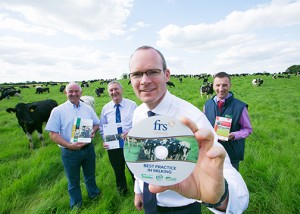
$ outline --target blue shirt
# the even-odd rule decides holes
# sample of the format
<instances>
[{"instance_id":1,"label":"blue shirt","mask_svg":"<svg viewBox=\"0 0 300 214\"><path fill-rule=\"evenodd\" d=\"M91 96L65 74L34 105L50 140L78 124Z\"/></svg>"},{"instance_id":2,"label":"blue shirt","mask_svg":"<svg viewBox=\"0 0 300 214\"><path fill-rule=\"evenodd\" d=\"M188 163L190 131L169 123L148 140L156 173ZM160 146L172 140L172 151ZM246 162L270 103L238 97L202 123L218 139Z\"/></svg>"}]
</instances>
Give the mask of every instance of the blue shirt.
<instances>
[{"instance_id":1,"label":"blue shirt","mask_svg":"<svg viewBox=\"0 0 300 214\"><path fill-rule=\"evenodd\" d=\"M132 123L133 113L137 105L134 101L124 98L122 98L122 101L118 104L120 104L121 124L123 133L127 133L132 127ZM102 109L100 117L100 133L103 139L103 125L105 124L116 123L116 107L114 102L112 101L111 101L105 105Z\"/></svg>"},{"instance_id":2,"label":"blue shirt","mask_svg":"<svg viewBox=\"0 0 300 214\"><path fill-rule=\"evenodd\" d=\"M79 103L78 108L77 106L73 104L69 101L69 100L64 103L58 106L53 109L46 125L45 130L54 132L58 133L68 142L70 142L72 131L73 123L75 118L90 119L94 120L93 121L93 126L101 124L93 108L90 106L82 102Z\"/></svg>"}]
</instances>

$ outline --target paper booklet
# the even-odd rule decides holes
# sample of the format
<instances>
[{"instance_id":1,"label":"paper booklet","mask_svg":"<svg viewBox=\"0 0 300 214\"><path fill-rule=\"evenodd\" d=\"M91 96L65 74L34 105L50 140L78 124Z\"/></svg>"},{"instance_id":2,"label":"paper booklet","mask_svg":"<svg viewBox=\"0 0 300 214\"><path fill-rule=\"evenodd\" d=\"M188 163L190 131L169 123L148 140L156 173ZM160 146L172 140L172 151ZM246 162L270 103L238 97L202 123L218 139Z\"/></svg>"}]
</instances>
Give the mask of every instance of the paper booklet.
<instances>
[{"instance_id":1,"label":"paper booklet","mask_svg":"<svg viewBox=\"0 0 300 214\"><path fill-rule=\"evenodd\" d=\"M91 139L92 140L90 136L91 136L93 129L93 120L91 119L89 119L75 118L73 124L72 128L71 143L78 142L87 143L91 143Z\"/></svg>"},{"instance_id":2,"label":"paper booklet","mask_svg":"<svg viewBox=\"0 0 300 214\"><path fill-rule=\"evenodd\" d=\"M104 124L103 127L103 133L105 145L106 144L110 146L106 149L115 149L120 148L120 145L119 140L122 139L122 134L118 134L118 127L121 127L121 123L111 123L107 124Z\"/></svg>"},{"instance_id":3,"label":"paper booklet","mask_svg":"<svg viewBox=\"0 0 300 214\"><path fill-rule=\"evenodd\" d=\"M224 117L216 116L215 125L214 124L214 129L218 135L218 138L219 140L228 141L228 137L229 135L232 122L232 118L228 118Z\"/></svg>"}]
</instances>

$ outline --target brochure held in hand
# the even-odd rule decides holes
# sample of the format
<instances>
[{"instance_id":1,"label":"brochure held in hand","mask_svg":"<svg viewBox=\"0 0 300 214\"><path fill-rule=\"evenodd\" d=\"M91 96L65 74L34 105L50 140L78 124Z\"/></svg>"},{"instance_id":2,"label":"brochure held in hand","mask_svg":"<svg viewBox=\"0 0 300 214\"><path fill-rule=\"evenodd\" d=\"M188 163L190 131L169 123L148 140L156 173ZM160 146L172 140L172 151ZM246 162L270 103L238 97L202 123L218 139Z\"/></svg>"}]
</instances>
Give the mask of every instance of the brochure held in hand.
<instances>
[{"instance_id":1,"label":"brochure held in hand","mask_svg":"<svg viewBox=\"0 0 300 214\"><path fill-rule=\"evenodd\" d=\"M93 120L91 119L89 119L75 118L73 124L72 128L71 143L77 142L86 143L91 143L91 136L93 129Z\"/></svg>"},{"instance_id":2,"label":"brochure held in hand","mask_svg":"<svg viewBox=\"0 0 300 214\"><path fill-rule=\"evenodd\" d=\"M217 116L216 117L214 128L217 134L218 134L218 138L219 140L228 141L228 137L229 135L232 122L232 118L229 118Z\"/></svg>"},{"instance_id":3,"label":"brochure held in hand","mask_svg":"<svg viewBox=\"0 0 300 214\"><path fill-rule=\"evenodd\" d=\"M109 145L108 146L107 150L111 149L115 149L120 148L120 141L118 141L122 139L122 134L118 134L118 127L121 127L121 123L108 123L110 124L105 124L103 125L104 139L105 144Z\"/></svg>"}]
</instances>

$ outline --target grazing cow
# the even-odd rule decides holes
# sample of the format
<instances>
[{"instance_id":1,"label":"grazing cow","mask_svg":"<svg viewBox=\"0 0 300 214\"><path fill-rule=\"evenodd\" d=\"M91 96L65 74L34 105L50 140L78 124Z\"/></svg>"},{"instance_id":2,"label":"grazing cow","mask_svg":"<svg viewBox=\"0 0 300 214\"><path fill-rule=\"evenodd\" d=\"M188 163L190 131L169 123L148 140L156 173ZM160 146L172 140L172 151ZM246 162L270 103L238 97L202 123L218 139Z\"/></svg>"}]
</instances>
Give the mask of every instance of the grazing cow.
<instances>
[{"instance_id":1,"label":"grazing cow","mask_svg":"<svg viewBox=\"0 0 300 214\"><path fill-rule=\"evenodd\" d=\"M167 159L172 160L177 160L179 159L179 155L180 147L179 140L178 140L174 138L173 138L169 144L167 148L168 150L168 154Z\"/></svg>"},{"instance_id":2,"label":"grazing cow","mask_svg":"<svg viewBox=\"0 0 300 214\"><path fill-rule=\"evenodd\" d=\"M95 89L95 92L98 97L100 97L102 93L103 94L104 94L105 88L101 87L99 87Z\"/></svg>"},{"instance_id":3,"label":"grazing cow","mask_svg":"<svg viewBox=\"0 0 300 214\"><path fill-rule=\"evenodd\" d=\"M89 83L85 81L82 81L81 86L82 87L89 87Z\"/></svg>"},{"instance_id":4,"label":"grazing cow","mask_svg":"<svg viewBox=\"0 0 300 214\"><path fill-rule=\"evenodd\" d=\"M181 141L180 144L179 155L179 159L182 160L187 160L188 153L189 153L191 149L190 145L191 144L185 141Z\"/></svg>"},{"instance_id":5,"label":"grazing cow","mask_svg":"<svg viewBox=\"0 0 300 214\"><path fill-rule=\"evenodd\" d=\"M20 85L19 87L24 89L25 88L30 88L30 86L26 85Z\"/></svg>"},{"instance_id":6,"label":"grazing cow","mask_svg":"<svg viewBox=\"0 0 300 214\"><path fill-rule=\"evenodd\" d=\"M202 85L207 85L209 83L208 80L208 76L203 76L203 81Z\"/></svg>"},{"instance_id":7,"label":"grazing cow","mask_svg":"<svg viewBox=\"0 0 300 214\"><path fill-rule=\"evenodd\" d=\"M64 92L66 86L65 85L61 85L59 90L60 92Z\"/></svg>"},{"instance_id":8,"label":"grazing cow","mask_svg":"<svg viewBox=\"0 0 300 214\"><path fill-rule=\"evenodd\" d=\"M173 82L169 81L165 83L167 84L167 85L171 87L175 87L175 84Z\"/></svg>"},{"instance_id":9,"label":"grazing cow","mask_svg":"<svg viewBox=\"0 0 300 214\"><path fill-rule=\"evenodd\" d=\"M40 87L37 87L36 90L36 94L43 94L41 93L46 92L50 93L50 91L48 87L44 88Z\"/></svg>"},{"instance_id":10,"label":"grazing cow","mask_svg":"<svg viewBox=\"0 0 300 214\"><path fill-rule=\"evenodd\" d=\"M21 94L20 96L21 90L9 89L10 90L5 90L1 93L0 100L4 99L4 98L8 99L12 96L16 96L20 98L18 99L21 99Z\"/></svg>"},{"instance_id":11,"label":"grazing cow","mask_svg":"<svg viewBox=\"0 0 300 214\"><path fill-rule=\"evenodd\" d=\"M95 105L95 101L94 97L90 96L82 96L80 99L81 101L89 105L94 109Z\"/></svg>"},{"instance_id":12,"label":"grazing cow","mask_svg":"<svg viewBox=\"0 0 300 214\"><path fill-rule=\"evenodd\" d=\"M161 144L159 140L154 140L155 139L151 140L146 140L143 147L144 154L147 159L152 161L156 159L154 152L154 150L157 146L161 145Z\"/></svg>"},{"instance_id":13,"label":"grazing cow","mask_svg":"<svg viewBox=\"0 0 300 214\"><path fill-rule=\"evenodd\" d=\"M10 87L1 87L0 85L0 92L2 92L8 90L16 90L16 88L12 86Z\"/></svg>"},{"instance_id":14,"label":"grazing cow","mask_svg":"<svg viewBox=\"0 0 300 214\"><path fill-rule=\"evenodd\" d=\"M24 132L27 136L29 140L31 150L32 149L34 149L34 145L32 141L32 133L36 130L37 130L39 139L42 143L43 147L44 145L44 139L42 134L43 132L42 126L44 122L47 122L51 112L53 108L57 106L58 105L56 101L49 99L47 100L34 102L25 104L26 103L19 103L14 107L16 108L9 108L5 110L9 113L16 113L16 116L18 120L19 125L21 126Z\"/></svg>"},{"instance_id":15,"label":"grazing cow","mask_svg":"<svg viewBox=\"0 0 300 214\"><path fill-rule=\"evenodd\" d=\"M274 79L281 78L285 78L290 79L290 75L284 76L286 75L279 75L275 74L271 77Z\"/></svg>"},{"instance_id":16,"label":"grazing cow","mask_svg":"<svg viewBox=\"0 0 300 214\"><path fill-rule=\"evenodd\" d=\"M252 82L253 86L259 86L263 84L263 79L257 78L255 79L253 79Z\"/></svg>"},{"instance_id":17,"label":"grazing cow","mask_svg":"<svg viewBox=\"0 0 300 214\"><path fill-rule=\"evenodd\" d=\"M208 98L209 94L211 98L213 94L213 84L209 82L208 81L206 85L202 85L200 88L201 99L202 98L203 100L203 94L206 94L207 99Z\"/></svg>"}]
</instances>

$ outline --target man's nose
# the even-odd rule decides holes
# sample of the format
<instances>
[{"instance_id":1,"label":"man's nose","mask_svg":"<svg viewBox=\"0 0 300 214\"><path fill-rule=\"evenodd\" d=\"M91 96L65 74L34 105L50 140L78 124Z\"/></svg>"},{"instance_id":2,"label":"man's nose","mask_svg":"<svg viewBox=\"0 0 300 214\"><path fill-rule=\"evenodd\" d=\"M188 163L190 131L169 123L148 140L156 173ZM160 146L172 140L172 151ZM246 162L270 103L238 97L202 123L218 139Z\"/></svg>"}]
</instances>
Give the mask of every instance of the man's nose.
<instances>
[{"instance_id":1,"label":"man's nose","mask_svg":"<svg viewBox=\"0 0 300 214\"><path fill-rule=\"evenodd\" d=\"M145 73L143 73L143 76L141 78L141 83L145 83L146 81L146 83L151 81L147 74Z\"/></svg>"}]
</instances>

